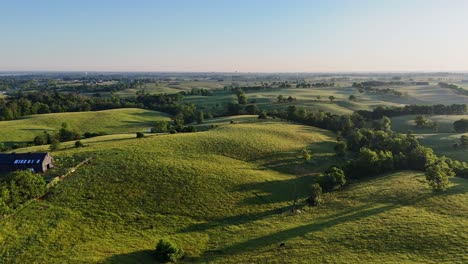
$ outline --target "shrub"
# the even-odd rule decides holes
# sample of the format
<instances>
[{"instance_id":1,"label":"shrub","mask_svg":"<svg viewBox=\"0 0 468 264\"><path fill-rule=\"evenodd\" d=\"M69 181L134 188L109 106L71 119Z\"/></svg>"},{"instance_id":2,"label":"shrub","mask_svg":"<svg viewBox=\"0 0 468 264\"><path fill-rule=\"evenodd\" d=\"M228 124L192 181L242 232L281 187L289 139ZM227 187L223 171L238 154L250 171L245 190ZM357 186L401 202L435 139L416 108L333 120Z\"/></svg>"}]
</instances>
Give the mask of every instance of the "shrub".
<instances>
[{"instance_id":1,"label":"shrub","mask_svg":"<svg viewBox=\"0 0 468 264\"><path fill-rule=\"evenodd\" d=\"M320 184L323 190L327 192L334 190L336 188L340 188L345 185L346 181L346 178L344 173L343 170L336 167L330 167L320 178Z\"/></svg>"},{"instance_id":2,"label":"shrub","mask_svg":"<svg viewBox=\"0 0 468 264\"><path fill-rule=\"evenodd\" d=\"M320 204L322 200L321 198L322 192L322 187L317 183L312 184L311 193L308 200L309 204L313 206L316 206Z\"/></svg>"},{"instance_id":3,"label":"shrub","mask_svg":"<svg viewBox=\"0 0 468 264\"><path fill-rule=\"evenodd\" d=\"M60 141L56 139L53 139L49 148L51 152L52 151L55 151L59 149L60 147Z\"/></svg>"},{"instance_id":4,"label":"shrub","mask_svg":"<svg viewBox=\"0 0 468 264\"><path fill-rule=\"evenodd\" d=\"M334 148L334 149L337 156L341 157L345 156L346 144L346 143L342 141L338 141Z\"/></svg>"},{"instance_id":5,"label":"shrub","mask_svg":"<svg viewBox=\"0 0 468 264\"><path fill-rule=\"evenodd\" d=\"M163 262L175 262L183 256L183 250L178 247L177 245L170 241L164 239L160 239L156 247L155 255L157 260Z\"/></svg>"},{"instance_id":6,"label":"shrub","mask_svg":"<svg viewBox=\"0 0 468 264\"><path fill-rule=\"evenodd\" d=\"M143 138L144 137L144 133L142 132L137 132L136 134L136 138Z\"/></svg>"},{"instance_id":7,"label":"shrub","mask_svg":"<svg viewBox=\"0 0 468 264\"><path fill-rule=\"evenodd\" d=\"M425 172L426 180L433 190L435 192L445 191L449 184L448 178L456 175L443 158L438 160L427 167Z\"/></svg>"},{"instance_id":8,"label":"shrub","mask_svg":"<svg viewBox=\"0 0 468 264\"><path fill-rule=\"evenodd\" d=\"M83 143L79 140L75 142L75 147L77 148L84 147Z\"/></svg>"},{"instance_id":9,"label":"shrub","mask_svg":"<svg viewBox=\"0 0 468 264\"><path fill-rule=\"evenodd\" d=\"M267 113L265 111L261 111L258 117L260 119L267 119Z\"/></svg>"}]
</instances>

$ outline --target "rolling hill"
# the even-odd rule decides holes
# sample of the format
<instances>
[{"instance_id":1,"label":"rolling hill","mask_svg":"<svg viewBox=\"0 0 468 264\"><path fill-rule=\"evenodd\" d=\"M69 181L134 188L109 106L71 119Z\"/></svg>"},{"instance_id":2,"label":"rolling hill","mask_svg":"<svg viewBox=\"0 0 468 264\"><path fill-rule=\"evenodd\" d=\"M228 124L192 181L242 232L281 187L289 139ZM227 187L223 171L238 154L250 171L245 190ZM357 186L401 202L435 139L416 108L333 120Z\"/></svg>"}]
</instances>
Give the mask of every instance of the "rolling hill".
<instances>
[{"instance_id":1,"label":"rolling hill","mask_svg":"<svg viewBox=\"0 0 468 264\"><path fill-rule=\"evenodd\" d=\"M70 166L88 157L93 157L91 163L82 167L58 185L44 198L31 202L0 222L0 259L13 263L37 262L58 263L137 263L153 261L152 253L158 240L164 237L176 242L186 253L185 261L223 263L290 262L333 262L338 263L361 262L463 262L467 260L466 241L468 180L454 178L447 192L435 196L424 183L422 173L406 171L351 184L343 191L326 194L324 205L312 208L304 205L311 184L317 175L331 164L339 162L333 153L334 135L326 131L311 127L276 121L264 121L256 123L226 124L204 132L169 135L158 135L140 139L120 139L91 143L86 147L55 152L58 169ZM289 210L294 194L296 189L302 209L296 214L290 214ZM305 164L300 155L300 149L307 147L312 151L312 160Z\"/></svg>"},{"instance_id":2,"label":"rolling hill","mask_svg":"<svg viewBox=\"0 0 468 264\"><path fill-rule=\"evenodd\" d=\"M133 108L118 109L90 112L56 113L27 116L23 117L18 120L0 122L0 141L10 145L14 143L27 142L31 142L34 137L46 131L53 133L59 130L63 122L67 122L71 128L76 130L81 133L88 132L103 132L111 134L120 133L126 133L140 131L145 131L152 126L152 123L159 120L170 120L167 114L159 112Z\"/></svg>"}]
</instances>

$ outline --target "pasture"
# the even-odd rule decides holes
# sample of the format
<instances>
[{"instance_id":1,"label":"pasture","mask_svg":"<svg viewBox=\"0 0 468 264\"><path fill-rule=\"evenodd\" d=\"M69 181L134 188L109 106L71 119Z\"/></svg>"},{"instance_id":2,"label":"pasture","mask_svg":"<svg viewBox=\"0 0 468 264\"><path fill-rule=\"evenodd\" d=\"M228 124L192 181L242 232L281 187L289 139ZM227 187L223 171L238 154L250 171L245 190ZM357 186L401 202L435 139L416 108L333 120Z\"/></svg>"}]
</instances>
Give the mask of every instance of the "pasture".
<instances>
[{"instance_id":1,"label":"pasture","mask_svg":"<svg viewBox=\"0 0 468 264\"><path fill-rule=\"evenodd\" d=\"M185 261L204 263L321 262L347 263L356 262L467 262L466 241L468 180L453 178L447 192L436 196L431 192L420 173L406 171L352 183L344 190L327 194L321 207L309 207L305 205L310 186L318 174L331 164L343 162L333 154L334 134L316 128L270 120L252 124L247 117L245 123L221 124L229 120L218 120L220 126L205 132L169 135L156 135L141 139L120 139L90 142L85 148L60 150L54 153L59 167L92 156L93 160L57 186L44 198L31 202L10 216L0 221L0 258L11 263L39 262L56 263L128 263L153 262L152 251L160 238L168 238L182 247L186 253ZM300 209L296 215L288 212L295 192L298 196ZM301 160L300 151L305 146L311 150L312 158L308 163Z\"/></svg>"},{"instance_id":2,"label":"pasture","mask_svg":"<svg viewBox=\"0 0 468 264\"><path fill-rule=\"evenodd\" d=\"M155 121L165 120L170 121L169 115L159 112L140 109L129 108L125 109L119 109L89 112L57 113L26 116L16 120L0 122L0 142L4 142L7 146L16 143L31 142L35 136L39 135L46 131L54 133L60 129L63 122L68 123L70 127L81 133L88 132L104 132L110 134L133 133L140 131L147 131Z\"/></svg>"}]
</instances>

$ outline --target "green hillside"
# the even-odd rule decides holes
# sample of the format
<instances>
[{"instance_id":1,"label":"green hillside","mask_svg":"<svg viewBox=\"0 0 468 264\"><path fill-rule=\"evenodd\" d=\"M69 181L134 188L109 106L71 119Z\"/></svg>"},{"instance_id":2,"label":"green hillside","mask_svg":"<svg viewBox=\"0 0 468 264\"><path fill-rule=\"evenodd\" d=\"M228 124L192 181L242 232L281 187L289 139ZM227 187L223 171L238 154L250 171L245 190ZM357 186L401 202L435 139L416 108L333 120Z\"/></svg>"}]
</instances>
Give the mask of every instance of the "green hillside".
<instances>
[{"instance_id":1,"label":"green hillside","mask_svg":"<svg viewBox=\"0 0 468 264\"><path fill-rule=\"evenodd\" d=\"M466 252L467 200L468 181L454 178L448 192L435 196L424 183L422 173L401 172L358 183L352 183L346 190L325 195L325 205L317 207L303 207L298 214L290 215L289 210L296 188L302 207L315 176L331 164L339 161L333 155L334 134L316 128L279 122L266 121L261 123L227 124L205 132L169 135L158 135L140 139L116 139L112 141L92 142L84 148L59 151L54 154L59 169L91 156L93 160L57 186L44 198L30 203L7 218L0 220L0 259L13 263L96 263L131 263L154 262L151 252L160 238L168 238L182 247L186 253L185 261L222 263L307 262L463 262L467 260ZM312 150L312 160L305 165L299 152L304 146Z\"/></svg>"},{"instance_id":2,"label":"green hillside","mask_svg":"<svg viewBox=\"0 0 468 264\"><path fill-rule=\"evenodd\" d=\"M453 122L454 122L463 118L468 118L468 115L443 115L425 116L429 121L437 123L439 127L437 131L434 131L430 128L417 128L414 123L414 119L417 115L405 115L407 116L392 117L392 129L401 133L406 133L409 129L415 134L422 144L432 148L438 155L442 155L462 161L468 162L468 148L454 148L453 145L459 142L460 137L463 135L468 135L468 133L455 133L453 127Z\"/></svg>"},{"instance_id":3,"label":"green hillside","mask_svg":"<svg viewBox=\"0 0 468 264\"><path fill-rule=\"evenodd\" d=\"M32 141L34 137L46 131L55 132L59 130L63 122L67 122L71 127L81 133L88 132L125 133L140 131L145 131L152 126L153 122L160 120L170 120L167 114L159 112L133 108L127 108L125 109L119 109L89 112L58 113L26 116L18 120L0 122L0 141L9 144L21 142L28 142Z\"/></svg>"}]
</instances>

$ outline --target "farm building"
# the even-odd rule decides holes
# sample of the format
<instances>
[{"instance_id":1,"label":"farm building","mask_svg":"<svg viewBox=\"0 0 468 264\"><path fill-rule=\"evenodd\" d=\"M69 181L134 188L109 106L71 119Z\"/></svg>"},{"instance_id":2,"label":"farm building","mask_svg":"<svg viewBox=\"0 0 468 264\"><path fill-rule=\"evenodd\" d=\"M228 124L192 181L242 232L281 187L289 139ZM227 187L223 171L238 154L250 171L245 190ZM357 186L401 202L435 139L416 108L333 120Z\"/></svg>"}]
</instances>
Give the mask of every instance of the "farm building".
<instances>
[{"instance_id":1,"label":"farm building","mask_svg":"<svg viewBox=\"0 0 468 264\"><path fill-rule=\"evenodd\" d=\"M53 158L48 153L44 152L42 153L12 153L6 154L0 153L0 172L10 172L18 170L26 170L30 169L36 172L44 172L52 167Z\"/></svg>"}]
</instances>

